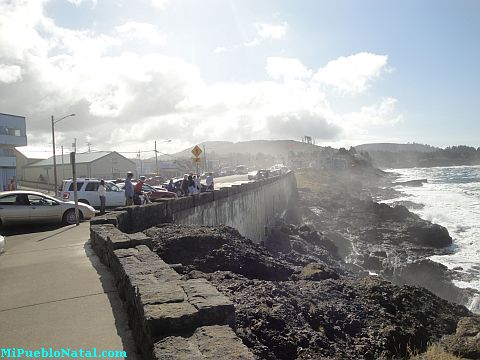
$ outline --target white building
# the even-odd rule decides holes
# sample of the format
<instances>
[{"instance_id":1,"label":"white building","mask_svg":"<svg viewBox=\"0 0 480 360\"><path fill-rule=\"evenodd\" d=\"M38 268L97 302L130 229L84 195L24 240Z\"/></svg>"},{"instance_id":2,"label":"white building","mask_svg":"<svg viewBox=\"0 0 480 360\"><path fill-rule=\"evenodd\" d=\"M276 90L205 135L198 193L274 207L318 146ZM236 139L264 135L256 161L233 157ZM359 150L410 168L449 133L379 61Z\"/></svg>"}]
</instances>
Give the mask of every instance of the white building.
<instances>
[{"instance_id":1,"label":"white building","mask_svg":"<svg viewBox=\"0 0 480 360\"><path fill-rule=\"evenodd\" d=\"M79 153L76 154L76 174L78 178L82 177L91 178L108 179L125 178L128 171L132 171L136 176L136 165L133 161L116 152L101 151L103 152ZM54 182L53 157L25 165L22 170L23 178L23 183L27 185L30 183L35 184L53 186ZM57 183L61 184L63 179L72 178L72 167L70 163L70 154L56 155L57 177Z\"/></svg>"},{"instance_id":2,"label":"white building","mask_svg":"<svg viewBox=\"0 0 480 360\"><path fill-rule=\"evenodd\" d=\"M16 162L15 147L20 146L26 146L27 144L25 117L0 113L0 191L6 190L7 185L10 179L16 180L17 175L16 172Z\"/></svg>"}]
</instances>

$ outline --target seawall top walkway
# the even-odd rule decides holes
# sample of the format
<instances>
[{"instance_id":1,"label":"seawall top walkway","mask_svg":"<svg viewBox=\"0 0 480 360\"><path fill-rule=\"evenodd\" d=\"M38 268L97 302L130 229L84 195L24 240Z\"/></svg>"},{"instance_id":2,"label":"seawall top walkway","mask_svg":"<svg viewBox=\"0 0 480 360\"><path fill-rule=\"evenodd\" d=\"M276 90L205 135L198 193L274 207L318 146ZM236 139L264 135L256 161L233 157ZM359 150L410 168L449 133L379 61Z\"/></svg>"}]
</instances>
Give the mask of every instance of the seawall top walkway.
<instances>
[{"instance_id":1,"label":"seawall top walkway","mask_svg":"<svg viewBox=\"0 0 480 360\"><path fill-rule=\"evenodd\" d=\"M91 248L89 241L89 222L83 222L80 226L29 228L6 230L7 245L5 254L0 256L0 348L12 348L33 350L70 348L71 350L96 348L99 354L103 350L126 351L129 360L138 358L126 315L114 284L110 270L102 264Z\"/></svg>"}]
</instances>

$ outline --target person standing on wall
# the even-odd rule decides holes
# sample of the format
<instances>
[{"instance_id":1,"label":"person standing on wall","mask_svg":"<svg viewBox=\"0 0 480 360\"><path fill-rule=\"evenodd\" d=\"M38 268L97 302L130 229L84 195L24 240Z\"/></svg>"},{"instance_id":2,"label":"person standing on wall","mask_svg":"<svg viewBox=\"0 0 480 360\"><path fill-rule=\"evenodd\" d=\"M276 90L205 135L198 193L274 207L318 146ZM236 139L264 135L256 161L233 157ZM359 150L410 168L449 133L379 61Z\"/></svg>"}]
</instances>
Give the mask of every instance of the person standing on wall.
<instances>
[{"instance_id":1,"label":"person standing on wall","mask_svg":"<svg viewBox=\"0 0 480 360\"><path fill-rule=\"evenodd\" d=\"M102 216L105 212L106 200L106 191L104 179L101 179L99 186L97 191L100 199L100 213Z\"/></svg>"},{"instance_id":2,"label":"person standing on wall","mask_svg":"<svg viewBox=\"0 0 480 360\"><path fill-rule=\"evenodd\" d=\"M128 173L127 171L127 177L125 181L125 186L124 186L126 201L126 206L130 206L133 205L134 189L131 179L133 178L133 173L129 171Z\"/></svg>"}]
</instances>

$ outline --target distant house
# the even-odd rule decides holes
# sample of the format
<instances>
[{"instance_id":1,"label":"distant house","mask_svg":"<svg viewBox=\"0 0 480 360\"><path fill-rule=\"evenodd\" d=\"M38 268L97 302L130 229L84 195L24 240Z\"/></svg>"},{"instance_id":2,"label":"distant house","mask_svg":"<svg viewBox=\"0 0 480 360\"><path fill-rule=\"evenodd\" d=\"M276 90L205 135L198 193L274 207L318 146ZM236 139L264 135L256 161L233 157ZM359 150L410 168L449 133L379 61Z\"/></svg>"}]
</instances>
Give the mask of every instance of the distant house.
<instances>
[{"instance_id":1,"label":"distant house","mask_svg":"<svg viewBox=\"0 0 480 360\"><path fill-rule=\"evenodd\" d=\"M103 152L79 153L76 154L76 173L77 177L98 178L109 179L124 178L129 170L136 173L136 166L133 161L116 152L101 151ZM22 170L24 182L41 183L50 185L54 184L53 157L38 161L24 166ZM72 178L72 167L70 163L70 154L56 156L57 172L57 183L61 183L63 179Z\"/></svg>"},{"instance_id":2,"label":"distant house","mask_svg":"<svg viewBox=\"0 0 480 360\"><path fill-rule=\"evenodd\" d=\"M27 144L25 117L0 113L0 191L6 190L9 179L16 179L17 175L16 170L17 163L16 165L15 147L20 146L26 146Z\"/></svg>"}]
</instances>

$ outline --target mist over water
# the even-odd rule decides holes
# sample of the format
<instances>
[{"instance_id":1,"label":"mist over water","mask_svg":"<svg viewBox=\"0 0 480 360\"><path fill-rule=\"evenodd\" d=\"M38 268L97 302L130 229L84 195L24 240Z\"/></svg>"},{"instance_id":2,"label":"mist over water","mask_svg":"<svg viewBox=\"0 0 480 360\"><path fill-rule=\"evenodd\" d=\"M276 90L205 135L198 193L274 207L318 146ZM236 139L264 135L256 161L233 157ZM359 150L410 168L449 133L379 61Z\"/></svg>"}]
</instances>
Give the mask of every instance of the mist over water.
<instances>
[{"instance_id":1,"label":"mist over water","mask_svg":"<svg viewBox=\"0 0 480 360\"><path fill-rule=\"evenodd\" d=\"M473 288L480 291L480 166L456 166L452 167L395 169L389 171L400 174L398 181L405 181L419 179L427 179L427 183L420 187L397 186L397 190L401 191L404 195L384 202L393 203L400 201L405 201L423 205L423 207L411 206L410 210L425 219L443 226L447 228L453 240L452 249L454 253L450 255L432 256L431 260L441 263L449 268L459 271L462 276L454 282L458 286L464 288ZM479 299L472 299L470 309L479 313Z\"/></svg>"}]
</instances>

